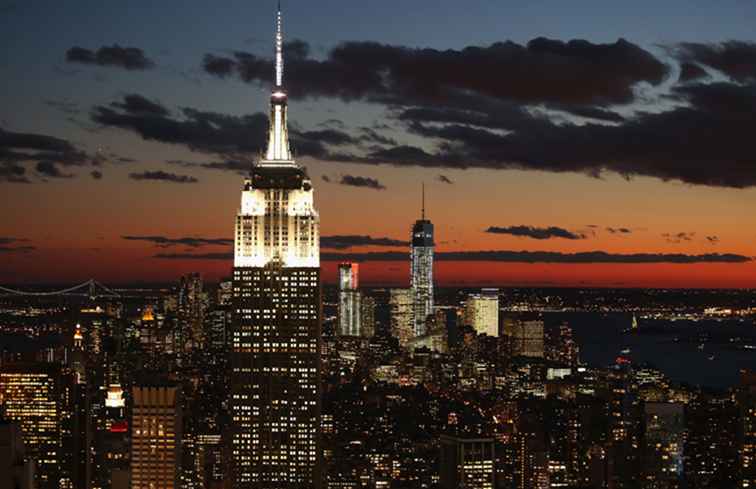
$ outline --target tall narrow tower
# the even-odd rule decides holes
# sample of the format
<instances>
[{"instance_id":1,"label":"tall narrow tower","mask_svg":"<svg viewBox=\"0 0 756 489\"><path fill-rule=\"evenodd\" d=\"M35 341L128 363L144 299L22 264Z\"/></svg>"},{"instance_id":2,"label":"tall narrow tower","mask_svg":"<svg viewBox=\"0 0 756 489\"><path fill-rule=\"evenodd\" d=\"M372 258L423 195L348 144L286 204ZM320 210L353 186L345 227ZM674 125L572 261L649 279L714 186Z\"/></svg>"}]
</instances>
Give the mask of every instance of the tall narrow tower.
<instances>
[{"instance_id":1,"label":"tall narrow tower","mask_svg":"<svg viewBox=\"0 0 756 489\"><path fill-rule=\"evenodd\" d=\"M232 307L234 314L231 334L229 407L231 417L230 454L230 479L234 488L276 489L320 487L320 376L321 298L319 248L319 216L313 204L313 184L304 169L296 164L290 151L287 127L287 95L283 85L283 41L280 8L276 18L275 81L270 100L270 125L267 151L244 181L239 212L236 217Z\"/></svg>"},{"instance_id":2,"label":"tall narrow tower","mask_svg":"<svg viewBox=\"0 0 756 489\"><path fill-rule=\"evenodd\" d=\"M411 286L413 299L414 335L421 336L425 334L425 325L427 317L433 313L433 265L434 243L434 228L432 222L425 217L425 193L423 184L422 193L422 209L421 219L416 221L412 229L411 244Z\"/></svg>"}]
</instances>

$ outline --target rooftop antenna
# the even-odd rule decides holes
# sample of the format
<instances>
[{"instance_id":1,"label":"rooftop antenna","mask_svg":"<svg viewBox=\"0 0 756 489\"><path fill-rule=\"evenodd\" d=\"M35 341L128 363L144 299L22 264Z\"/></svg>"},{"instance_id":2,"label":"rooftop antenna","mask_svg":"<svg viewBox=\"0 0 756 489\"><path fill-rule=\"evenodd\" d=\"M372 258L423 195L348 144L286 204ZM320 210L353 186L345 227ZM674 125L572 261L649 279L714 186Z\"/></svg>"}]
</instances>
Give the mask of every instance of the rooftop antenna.
<instances>
[{"instance_id":1,"label":"rooftop antenna","mask_svg":"<svg viewBox=\"0 0 756 489\"><path fill-rule=\"evenodd\" d=\"M422 182L422 220L425 220L425 191L424 182Z\"/></svg>"},{"instance_id":2,"label":"rooftop antenna","mask_svg":"<svg viewBox=\"0 0 756 489\"><path fill-rule=\"evenodd\" d=\"M283 40L282 25L281 4L279 0L277 9L276 28L276 70L275 74L276 80L276 87L281 89L283 78Z\"/></svg>"}]
</instances>

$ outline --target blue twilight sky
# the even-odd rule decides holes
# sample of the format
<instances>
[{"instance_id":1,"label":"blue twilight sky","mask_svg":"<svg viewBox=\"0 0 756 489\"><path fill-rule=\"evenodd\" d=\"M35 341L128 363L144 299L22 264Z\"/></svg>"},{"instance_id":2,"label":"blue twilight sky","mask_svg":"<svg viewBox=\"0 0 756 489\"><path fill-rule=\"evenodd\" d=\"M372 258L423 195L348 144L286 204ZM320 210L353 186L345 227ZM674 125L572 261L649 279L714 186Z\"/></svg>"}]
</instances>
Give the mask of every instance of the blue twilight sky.
<instances>
[{"instance_id":1,"label":"blue twilight sky","mask_svg":"<svg viewBox=\"0 0 756 489\"><path fill-rule=\"evenodd\" d=\"M4 89L0 93L0 127L11 130L54 134L93 149L103 141L92 142L74 122L62 120L44 101L67 101L83 106L105 103L124 93L141 93L170 107L188 106L234 114L250 113L264 108L268 89L248 86L238 82L220 83L201 71L201 59L206 53L225 54L239 50L266 56L272 51L272 33L275 2L271 0L209 2L194 0L175 2L132 1L123 3L82 0L71 2L43 1L6 1L0 8L0 44L5 47L2 63ZM411 0L407 1L290 0L283 2L286 39L302 39L308 41L315 57L342 41L373 40L396 45L450 49L510 40L523 44L538 36L561 40L584 39L599 43L611 43L622 37L658 54L657 46L683 42L717 42L732 39L753 40L756 21L756 2L744 0L700 1L666 0L662 2L645 0L631 2L573 1ZM93 50L115 44L140 48L158 65L155 70L133 72L65 63L65 51L73 45ZM317 100L300 105L296 121L305 126L316 124L339 103ZM341 107L355 125L375 118L380 112L355 103L352 109Z\"/></svg>"},{"instance_id":2,"label":"blue twilight sky","mask_svg":"<svg viewBox=\"0 0 756 489\"><path fill-rule=\"evenodd\" d=\"M423 99L438 74L400 73L390 95L412 97L404 104L368 91L349 103L328 93L329 67L308 97L290 100L290 124L301 140L350 136L367 160L349 159L349 148L332 139L325 154L297 152L315 182L323 234L403 238L417 215L420 181L425 182L440 248L523 251L691 254L695 265L641 265L569 267L527 263L501 266L492 280L613 284L629 273L628 284L756 286L755 236L743 222L751 217L756 201L756 167L747 126L756 105L756 1L747 0L526 1L522 0L283 0L285 39L307 41L312 58L323 59L343 41L374 41L395 46L456 50L446 61L470 55L462 49L510 40L518 44L526 63L504 57L505 66L492 65L493 85L485 58L467 62L483 79L445 80L457 96L496 102L472 108L474 118L457 124L459 99ZM173 124L190 133L195 122L184 108L232 121L219 132L240 147L248 132L235 132L238 117L267 111L269 88L258 73L253 83L240 82L238 73L212 76L202 66L208 53L233 63L235 51L271 57L276 0L224 1L0 1L0 157L0 251L0 281L44 280L51 269L62 282L79 276L126 281L118 265L126 255L137 261L139 277L165 279L196 268L222 277L228 262L160 260L152 244L123 236L229 237L238 200L239 168L208 168L226 162L230 155L204 147L206 133L176 141L172 133L153 138L137 123L97 119L106 110L116 119L135 116L123 106L128 95L157 105L140 123ZM141 49L155 67L144 70L67 61L66 52L75 46L93 51L114 45ZM700 73L679 74L682 61L665 48L700 42L690 59ZM533 52L526 44L539 36L559 41L588 40L571 46L544 42ZM71 147L49 157L50 137ZM408 148L429 153L408 163L402 158ZM459 279L451 265L438 273L447 283ZM376 282L393 274L392 269L375 264ZM711 264L710 253L737 253L734 265L716 256ZM425 116L401 118L404 110L422 106ZM356 60L352 57L341 75L353 81ZM266 129L251 124L250 140L260 139ZM360 186L343 182L344 175L362 177ZM561 228L542 240L539 232ZM371 140L365 128L377 131ZM97 155L110 159L97 164Z\"/></svg>"}]
</instances>

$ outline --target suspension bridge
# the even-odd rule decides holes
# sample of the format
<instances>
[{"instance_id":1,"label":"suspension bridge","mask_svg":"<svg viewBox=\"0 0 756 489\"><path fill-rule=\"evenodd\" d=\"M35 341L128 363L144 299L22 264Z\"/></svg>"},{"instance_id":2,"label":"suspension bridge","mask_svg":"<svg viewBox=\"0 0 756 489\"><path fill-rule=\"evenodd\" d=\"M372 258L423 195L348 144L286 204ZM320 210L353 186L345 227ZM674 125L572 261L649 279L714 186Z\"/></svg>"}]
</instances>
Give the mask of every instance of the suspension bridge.
<instances>
[{"instance_id":1,"label":"suspension bridge","mask_svg":"<svg viewBox=\"0 0 756 489\"><path fill-rule=\"evenodd\" d=\"M80 284L63 289L50 291L37 291L21 290L0 286L0 296L17 296L40 297L69 296L87 296L91 298L106 297L120 297L120 294L102 284L94 279L90 279Z\"/></svg>"}]
</instances>

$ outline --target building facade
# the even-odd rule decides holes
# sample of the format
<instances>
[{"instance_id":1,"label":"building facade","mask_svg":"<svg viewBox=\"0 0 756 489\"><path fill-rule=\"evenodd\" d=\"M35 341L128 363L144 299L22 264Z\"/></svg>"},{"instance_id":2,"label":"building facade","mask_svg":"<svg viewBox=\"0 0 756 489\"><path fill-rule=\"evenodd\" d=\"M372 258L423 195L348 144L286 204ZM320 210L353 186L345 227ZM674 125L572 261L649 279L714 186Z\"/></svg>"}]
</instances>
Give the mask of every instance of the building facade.
<instances>
[{"instance_id":1,"label":"building facade","mask_svg":"<svg viewBox=\"0 0 756 489\"><path fill-rule=\"evenodd\" d=\"M359 267L357 263L341 263L338 268L339 274L339 307L338 311L339 331L339 336L361 336L361 298L359 288Z\"/></svg>"},{"instance_id":2,"label":"building facade","mask_svg":"<svg viewBox=\"0 0 756 489\"><path fill-rule=\"evenodd\" d=\"M517 315L506 315L503 321L503 327L504 333L509 339L512 356L519 356L540 358L544 358L544 323L542 319L533 317L524 317Z\"/></svg>"},{"instance_id":3,"label":"building facade","mask_svg":"<svg viewBox=\"0 0 756 489\"><path fill-rule=\"evenodd\" d=\"M228 478L233 488L275 489L320 487L320 392L321 293L319 251L319 216L313 204L313 186L304 169L294 162L289 145L287 122L287 96L283 86L283 41L280 11L277 17L275 83L270 101L270 123L267 151L244 181L240 208L236 219L232 309L233 317L229 340L230 358L229 406L231 421L229 446L230 472Z\"/></svg>"},{"instance_id":4,"label":"building facade","mask_svg":"<svg viewBox=\"0 0 756 489\"><path fill-rule=\"evenodd\" d=\"M499 331L499 304L498 289L485 289L479 294L474 294L469 296L466 301L465 308L465 322L479 334L484 334L493 337L498 337Z\"/></svg>"},{"instance_id":5,"label":"building facade","mask_svg":"<svg viewBox=\"0 0 756 489\"><path fill-rule=\"evenodd\" d=\"M479 489L493 489L495 485L495 472L494 467L495 459L494 438L462 438L447 436L442 436L440 440L440 456L439 460L440 484L441 489L456 489L460 488Z\"/></svg>"},{"instance_id":6,"label":"building facade","mask_svg":"<svg viewBox=\"0 0 756 489\"><path fill-rule=\"evenodd\" d=\"M35 465L33 461L27 459L21 430L17 424L0 419L0 489L34 489L34 485Z\"/></svg>"},{"instance_id":7,"label":"building facade","mask_svg":"<svg viewBox=\"0 0 756 489\"><path fill-rule=\"evenodd\" d=\"M70 471L64 458L64 443L70 428L71 413L69 403L70 390L66 388L60 366L52 363L18 363L3 366L0 370L0 407L8 420L15 422L20 429L23 439L27 457L36 463L36 478L35 485L40 489L54 489L71 487Z\"/></svg>"},{"instance_id":8,"label":"building facade","mask_svg":"<svg viewBox=\"0 0 756 489\"><path fill-rule=\"evenodd\" d=\"M177 386L144 386L132 388L133 406L131 420L132 433L131 446L130 475L132 489L172 489L180 486L178 479L180 463L182 422L181 417L181 406Z\"/></svg>"},{"instance_id":9,"label":"building facade","mask_svg":"<svg viewBox=\"0 0 756 489\"><path fill-rule=\"evenodd\" d=\"M390 312L391 334L399 341L399 346L403 348L407 346L411 339L415 337L414 330L414 310L413 291L410 289L391 289L389 301Z\"/></svg>"},{"instance_id":10,"label":"building facade","mask_svg":"<svg viewBox=\"0 0 756 489\"><path fill-rule=\"evenodd\" d=\"M434 299L433 276L434 246L434 227L431 221L426 218L425 214L424 193L423 189L422 219L416 221L412 228L411 239L411 288L413 300L414 331L412 336L423 336L426 332L426 318L433 313Z\"/></svg>"}]
</instances>

